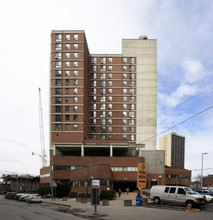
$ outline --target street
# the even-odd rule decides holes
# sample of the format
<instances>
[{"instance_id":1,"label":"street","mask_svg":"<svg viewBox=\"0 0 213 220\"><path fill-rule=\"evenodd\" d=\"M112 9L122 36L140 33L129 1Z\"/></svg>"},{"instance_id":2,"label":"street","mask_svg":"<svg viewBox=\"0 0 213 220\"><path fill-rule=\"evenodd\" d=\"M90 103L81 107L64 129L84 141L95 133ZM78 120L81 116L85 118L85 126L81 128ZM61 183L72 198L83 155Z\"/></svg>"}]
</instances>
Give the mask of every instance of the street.
<instances>
[{"instance_id":1,"label":"street","mask_svg":"<svg viewBox=\"0 0 213 220\"><path fill-rule=\"evenodd\" d=\"M200 211L185 211L185 208L172 207L161 205L151 205L142 207L133 205L134 206L124 206L122 200L118 200L110 201L110 206L98 206L98 216L93 216L93 208L90 203L80 203L75 201L75 199L71 199L67 201L63 201L59 199L52 202L51 200L43 200L46 202L40 203L28 203L5 199L3 196L0 196L0 219L3 220L60 220L60 219L67 220L81 220L85 219L108 220L137 220L141 219L146 220L160 220L158 219L167 220L175 219L188 220L212 220L213 207L213 203L205 205Z\"/></svg>"}]
</instances>

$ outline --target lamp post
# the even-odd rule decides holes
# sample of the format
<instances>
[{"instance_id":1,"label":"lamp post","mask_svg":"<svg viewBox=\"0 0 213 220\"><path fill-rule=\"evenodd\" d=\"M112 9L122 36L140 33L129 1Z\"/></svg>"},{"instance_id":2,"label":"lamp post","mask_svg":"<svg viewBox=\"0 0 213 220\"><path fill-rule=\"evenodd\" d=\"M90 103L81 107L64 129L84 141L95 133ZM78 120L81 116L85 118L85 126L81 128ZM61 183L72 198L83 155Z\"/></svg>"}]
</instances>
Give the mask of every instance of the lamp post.
<instances>
[{"instance_id":1,"label":"lamp post","mask_svg":"<svg viewBox=\"0 0 213 220\"><path fill-rule=\"evenodd\" d=\"M159 185L161 185L161 180L162 176L159 176Z\"/></svg>"},{"instance_id":2,"label":"lamp post","mask_svg":"<svg viewBox=\"0 0 213 220\"><path fill-rule=\"evenodd\" d=\"M202 153L202 157L201 170L201 188L203 188L203 156L209 154L207 153Z\"/></svg>"}]
</instances>

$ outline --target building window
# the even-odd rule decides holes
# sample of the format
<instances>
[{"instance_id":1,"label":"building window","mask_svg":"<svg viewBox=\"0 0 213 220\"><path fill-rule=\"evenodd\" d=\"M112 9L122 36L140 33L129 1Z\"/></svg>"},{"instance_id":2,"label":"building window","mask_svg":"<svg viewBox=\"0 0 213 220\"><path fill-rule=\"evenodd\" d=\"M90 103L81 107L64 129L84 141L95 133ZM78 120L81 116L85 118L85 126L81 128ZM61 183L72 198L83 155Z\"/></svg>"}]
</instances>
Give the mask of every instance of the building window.
<instances>
[{"instance_id":1,"label":"building window","mask_svg":"<svg viewBox=\"0 0 213 220\"><path fill-rule=\"evenodd\" d=\"M65 53L65 57L67 58L70 58L70 53Z\"/></svg>"},{"instance_id":2,"label":"building window","mask_svg":"<svg viewBox=\"0 0 213 220\"><path fill-rule=\"evenodd\" d=\"M94 87L98 86L97 85L97 81L95 80L93 81L92 81L91 85Z\"/></svg>"},{"instance_id":3,"label":"building window","mask_svg":"<svg viewBox=\"0 0 213 220\"><path fill-rule=\"evenodd\" d=\"M78 44L74 44L74 49L78 49Z\"/></svg>"},{"instance_id":4,"label":"building window","mask_svg":"<svg viewBox=\"0 0 213 220\"><path fill-rule=\"evenodd\" d=\"M78 79L74 79L73 82L74 85L78 85Z\"/></svg>"},{"instance_id":5,"label":"building window","mask_svg":"<svg viewBox=\"0 0 213 220\"><path fill-rule=\"evenodd\" d=\"M124 126L123 128L123 132L126 132L127 131L127 127Z\"/></svg>"},{"instance_id":6,"label":"building window","mask_svg":"<svg viewBox=\"0 0 213 220\"><path fill-rule=\"evenodd\" d=\"M76 121L78 120L78 115L73 115L73 120Z\"/></svg>"},{"instance_id":7,"label":"building window","mask_svg":"<svg viewBox=\"0 0 213 220\"><path fill-rule=\"evenodd\" d=\"M97 78L97 74L95 73L91 73L92 79L96 79Z\"/></svg>"},{"instance_id":8,"label":"building window","mask_svg":"<svg viewBox=\"0 0 213 220\"><path fill-rule=\"evenodd\" d=\"M91 59L91 63L95 64L97 62L97 58L96 57L92 57Z\"/></svg>"},{"instance_id":9,"label":"building window","mask_svg":"<svg viewBox=\"0 0 213 220\"><path fill-rule=\"evenodd\" d=\"M130 118L134 117L134 112L129 112L129 116Z\"/></svg>"},{"instance_id":10,"label":"building window","mask_svg":"<svg viewBox=\"0 0 213 220\"><path fill-rule=\"evenodd\" d=\"M96 124L96 119L92 119L92 124Z\"/></svg>"},{"instance_id":11,"label":"building window","mask_svg":"<svg viewBox=\"0 0 213 220\"><path fill-rule=\"evenodd\" d=\"M61 41L62 39L62 34L56 34L55 37L56 37L56 41Z\"/></svg>"},{"instance_id":12,"label":"building window","mask_svg":"<svg viewBox=\"0 0 213 220\"><path fill-rule=\"evenodd\" d=\"M127 111L123 112L123 117L126 117L127 116L127 112L125 112Z\"/></svg>"},{"instance_id":13,"label":"building window","mask_svg":"<svg viewBox=\"0 0 213 220\"><path fill-rule=\"evenodd\" d=\"M57 121L57 122L62 120L62 119L61 115L55 115L55 121Z\"/></svg>"},{"instance_id":14,"label":"building window","mask_svg":"<svg viewBox=\"0 0 213 220\"><path fill-rule=\"evenodd\" d=\"M70 102L70 97L65 97L65 102L68 103Z\"/></svg>"},{"instance_id":15,"label":"building window","mask_svg":"<svg viewBox=\"0 0 213 220\"><path fill-rule=\"evenodd\" d=\"M62 66L62 62L58 61L56 63L56 68L60 68Z\"/></svg>"},{"instance_id":16,"label":"building window","mask_svg":"<svg viewBox=\"0 0 213 220\"><path fill-rule=\"evenodd\" d=\"M65 115L65 120L68 121L70 120L70 115Z\"/></svg>"},{"instance_id":17,"label":"building window","mask_svg":"<svg viewBox=\"0 0 213 220\"><path fill-rule=\"evenodd\" d=\"M112 104L108 104L109 109L112 109Z\"/></svg>"},{"instance_id":18,"label":"building window","mask_svg":"<svg viewBox=\"0 0 213 220\"><path fill-rule=\"evenodd\" d=\"M78 40L78 34L74 34L74 40Z\"/></svg>"},{"instance_id":19,"label":"building window","mask_svg":"<svg viewBox=\"0 0 213 220\"><path fill-rule=\"evenodd\" d=\"M134 81L130 81L129 83L129 87L130 85L131 87L135 85L135 82Z\"/></svg>"},{"instance_id":20,"label":"building window","mask_svg":"<svg viewBox=\"0 0 213 220\"><path fill-rule=\"evenodd\" d=\"M123 89L123 93L127 93L127 89Z\"/></svg>"},{"instance_id":21,"label":"building window","mask_svg":"<svg viewBox=\"0 0 213 220\"><path fill-rule=\"evenodd\" d=\"M92 114L93 117L96 117L97 114L96 111L93 111Z\"/></svg>"},{"instance_id":22,"label":"building window","mask_svg":"<svg viewBox=\"0 0 213 220\"><path fill-rule=\"evenodd\" d=\"M55 56L56 59L61 59L62 57L62 53L56 53Z\"/></svg>"},{"instance_id":23,"label":"building window","mask_svg":"<svg viewBox=\"0 0 213 220\"><path fill-rule=\"evenodd\" d=\"M74 62L74 67L78 67L78 62Z\"/></svg>"},{"instance_id":24,"label":"building window","mask_svg":"<svg viewBox=\"0 0 213 220\"><path fill-rule=\"evenodd\" d=\"M78 102L78 97L73 97L73 102L76 103Z\"/></svg>"},{"instance_id":25,"label":"building window","mask_svg":"<svg viewBox=\"0 0 213 220\"><path fill-rule=\"evenodd\" d=\"M129 121L129 125L134 125L134 119L130 119Z\"/></svg>"},{"instance_id":26,"label":"building window","mask_svg":"<svg viewBox=\"0 0 213 220\"><path fill-rule=\"evenodd\" d=\"M101 73L101 79L105 79L106 77L106 73Z\"/></svg>"},{"instance_id":27,"label":"building window","mask_svg":"<svg viewBox=\"0 0 213 220\"><path fill-rule=\"evenodd\" d=\"M113 116L112 115L112 111L109 111L108 114L109 117Z\"/></svg>"},{"instance_id":28,"label":"building window","mask_svg":"<svg viewBox=\"0 0 213 220\"><path fill-rule=\"evenodd\" d=\"M96 94L96 88L92 88L91 92L92 94Z\"/></svg>"},{"instance_id":29,"label":"building window","mask_svg":"<svg viewBox=\"0 0 213 220\"><path fill-rule=\"evenodd\" d=\"M78 88L74 88L73 91L74 94L77 94L78 92Z\"/></svg>"},{"instance_id":30,"label":"building window","mask_svg":"<svg viewBox=\"0 0 213 220\"><path fill-rule=\"evenodd\" d=\"M74 58L78 58L78 53L74 53Z\"/></svg>"},{"instance_id":31,"label":"building window","mask_svg":"<svg viewBox=\"0 0 213 220\"><path fill-rule=\"evenodd\" d=\"M61 124L56 124L55 126L55 130L61 130Z\"/></svg>"},{"instance_id":32,"label":"building window","mask_svg":"<svg viewBox=\"0 0 213 220\"><path fill-rule=\"evenodd\" d=\"M101 57L101 63L104 64L106 63L106 58L105 57Z\"/></svg>"},{"instance_id":33,"label":"building window","mask_svg":"<svg viewBox=\"0 0 213 220\"><path fill-rule=\"evenodd\" d=\"M102 102L100 109L106 109L106 104L103 104Z\"/></svg>"},{"instance_id":34,"label":"building window","mask_svg":"<svg viewBox=\"0 0 213 220\"><path fill-rule=\"evenodd\" d=\"M129 68L130 71L134 71L134 66L132 65L130 65Z\"/></svg>"},{"instance_id":35,"label":"building window","mask_svg":"<svg viewBox=\"0 0 213 220\"><path fill-rule=\"evenodd\" d=\"M129 89L129 93L131 94L134 94L134 89Z\"/></svg>"},{"instance_id":36,"label":"building window","mask_svg":"<svg viewBox=\"0 0 213 220\"><path fill-rule=\"evenodd\" d=\"M125 78L127 78L127 74L125 74L127 73L123 74L123 78L127 79Z\"/></svg>"},{"instance_id":37,"label":"building window","mask_svg":"<svg viewBox=\"0 0 213 220\"><path fill-rule=\"evenodd\" d=\"M69 79L65 79L65 85L69 85L70 84L70 80Z\"/></svg>"},{"instance_id":38,"label":"building window","mask_svg":"<svg viewBox=\"0 0 213 220\"><path fill-rule=\"evenodd\" d=\"M106 136L102 134L101 136L101 140L105 140L106 138Z\"/></svg>"},{"instance_id":39,"label":"building window","mask_svg":"<svg viewBox=\"0 0 213 220\"><path fill-rule=\"evenodd\" d=\"M127 81L125 79L123 82L124 87L125 86L127 86Z\"/></svg>"},{"instance_id":40,"label":"building window","mask_svg":"<svg viewBox=\"0 0 213 220\"><path fill-rule=\"evenodd\" d=\"M74 70L73 73L74 76L78 76L78 70Z\"/></svg>"},{"instance_id":41,"label":"building window","mask_svg":"<svg viewBox=\"0 0 213 220\"><path fill-rule=\"evenodd\" d=\"M60 88L56 88L55 90L55 94L58 95L62 94L62 89Z\"/></svg>"},{"instance_id":42,"label":"building window","mask_svg":"<svg viewBox=\"0 0 213 220\"><path fill-rule=\"evenodd\" d=\"M66 130L70 130L70 124L65 124L65 128Z\"/></svg>"},{"instance_id":43,"label":"building window","mask_svg":"<svg viewBox=\"0 0 213 220\"><path fill-rule=\"evenodd\" d=\"M109 75L109 78L112 78L112 73L109 73L108 77Z\"/></svg>"},{"instance_id":44,"label":"building window","mask_svg":"<svg viewBox=\"0 0 213 220\"><path fill-rule=\"evenodd\" d=\"M109 71L112 71L112 66L110 64L109 69Z\"/></svg>"},{"instance_id":45,"label":"building window","mask_svg":"<svg viewBox=\"0 0 213 220\"><path fill-rule=\"evenodd\" d=\"M78 106L73 106L73 111L76 111L74 112L78 111Z\"/></svg>"},{"instance_id":46,"label":"building window","mask_svg":"<svg viewBox=\"0 0 213 220\"><path fill-rule=\"evenodd\" d=\"M70 111L70 106L65 106L65 111L68 112Z\"/></svg>"},{"instance_id":47,"label":"building window","mask_svg":"<svg viewBox=\"0 0 213 220\"><path fill-rule=\"evenodd\" d=\"M106 94L106 89L105 88L101 88L101 94Z\"/></svg>"},{"instance_id":48,"label":"building window","mask_svg":"<svg viewBox=\"0 0 213 220\"><path fill-rule=\"evenodd\" d=\"M129 108L130 110L134 110L134 104L129 104Z\"/></svg>"},{"instance_id":49,"label":"building window","mask_svg":"<svg viewBox=\"0 0 213 220\"><path fill-rule=\"evenodd\" d=\"M97 66L93 65L95 66L92 66L92 70L95 71L97 70Z\"/></svg>"},{"instance_id":50,"label":"building window","mask_svg":"<svg viewBox=\"0 0 213 220\"><path fill-rule=\"evenodd\" d=\"M112 81L109 81L109 86L112 86Z\"/></svg>"},{"instance_id":51,"label":"building window","mask_svg":"<svg viewBox=\"0 0 213 220\"><path fill-rule=\"evenodd\" d=\"M62 44L56 44L56 50L61 50L62 48Z\"/></svg>"},{"instance_id":52,"label":"building window","mask_svg":"<svg viewBox=\"0 0 213 220\"><path fill-rule=\"evenodd\" d=\"M60 104L62 100L61 97L55 97L55 102L56 104Z\"/></svg>"},{"instance_id":53,"label":"building window","mask_svg":"<svg viewBox=\"0 0 213 220\"><path fill-rule=\"evenodd\" d=\"M106 71L106 66L105 65L101 65L101 71Z\"/></svg>"},{"instance_id":54,"label":"building window","mask_svg":"<svg viewBox=\"0 0 213 220\"><path fill-rule=\"evenodd\" d=\"M60 70L56 70L55 72L55 76L58 77L60 77L62 75L62 71Z\"/></svg>"},{"instance_id":55,"label":"building window","mask_svg":"<svg viewBox=\"0 0 213 220\"><path fill-rule=\"evenodd\" d=\"M134 127L129 127L129 132L132 132L130 133L134 132Z\"/></svg>"},{"instance_id":56,"label":"building window","mask_svg":"<svg viewBox=\"0 0 213 220\"><path fill-rule=\"evenodd\" d=\"M106 112L105 111L101 111L100 113L100 117L105 117L106 116Z\"/></svg>"},{"instance_id":57,"label":"building window","mask_svg":"<svg viewBox=\"0 0 213 220\"><path fill-rule=\"evenodd\" d=\"M70 94L70 89L69 88L65 88L65 92L66 94Z\"/></svg>"},{"instance_id":58,"label":"building window","mask_svg":"<svg viewBox=\"0 0 213 220\"><path fill-rule=\"evenodd\" d=\"M73 124L73 129L78 129L78 124Z\"/></svg>"},{"instance_id":59,"label":"building window","mask_svg":"<svg viewBox=\"0 0 213 220\"><path fill-rule=\"evenodd\" d=\"M65 39L68 40L70 40L70 34L66 34L66 35Z\"/></svg>"},{"instance_id":60,"label":"building window","mask_svg":"<svg viewBox=\"0 0 213 220\"><path fill-rule=\"evenodd\" d=\"M62 110L61 106L55 106L55 112L61 112L61 108Z\"/></svg>"},{"instance_id":61,"label":"building window","mask_svg":"<svg viewBox=\"0 0 213 220\"><path fill-rule=\"evenodd\" d=\"M134 102L134 96L130 96L129 99L130 102Z\"/></svg>"},{"instance_id":62,"label":"building window","mask_svg":"<svg viewBox=\"0 0 213 220\"><path fill-rule=\"evenodd\" d=\"M113 58L109 58L109 62L112 63L113 62Z\"/></svg>"},{"instance_id":63,"label":"building window","mask_svg":"<svg viewBox=\"0 0 213 220\"><path fill-rule=\"evenodd\" d=\"M108 97L109 101L112 101L112 96L110 96Z\"/></svg>"},{"instance_id":64,"label":"building window","mask_svg":"<svg viewBox=\"0 0 213 220\"><path fill-rule=\"evenodd\" d=\"M123 70L126 71L127 70L127 66L123 66Z\"/></svg>"},{"instance_id":65,"label":"building window","mask_svg":"<svg viewBox=\"0 0 213 220\"><path fill-rule=\"evenodd\" d=\"M92 103L94 104L91 104L91 108L92 110L96 109L96 103Z\"/></svg>"},{"instance_id":66,"label":"building window","mask_svg":"<svg viewBox=\"0 0 213 220\"><path fill-rule=\"evenodd\" d=\"M123 104L123 109L127 109L127 104Z\"/></svg>"},{"instance_id":67,"label":"building window","mask_svg":"<svg viewBox=\"0 0 213 220\"><path fill-rule=\"evenodd\" d=\"M127 135L125 133L123 136L123 140L127 140Z\"/></svg>"},{"instance_id":68,"label":"building window","mask_svg":"<svg viewBox=\"0 0 213 220\"><path fill-rule=\"evenodd\" d=\"M131 63L129 64L134 64L135 60L134 57L130 57L129 62Z\"/></svg>"},{"instance_id":69,"label":"building window","mask_svg":"<svg viewBox=\"0 0 213 220\"><path fill-rule=\"evenodd\" d=\"M109 92L110 93L112 93L112 89L110 87Z\"/></svg>"},{"instance_id":70,"label":"building window","mask_svg":"<svg viewBox=\"0 0 213 220\"><path fill-rule=\"evenodd\" d=\"M62 84L62 80L60 79L56 79L55 81L55 85L58 86L60 86Z\"/></svg>"},{"instance_id":71,"label":"building window","mask_svg":"<svg viewBox=\"0 0 213 220\"><path fill-rule=\"evenodd\" d=\"M123 124L127 124L127 120L125 119L123 119Z\"/></svg>"},{"instance_id":72,"label":"building window","mask_svg":"<svg viewBox=\"0 0 213 220\"><path fill-rule=\"evenodd\" d=\"M105 119L101 119L100 122L101 125L105 125L106 123Z\"/></svg>"},{"instance_id":73,"label":"building window","mask_svg":"<svg viewBox=\"0 0 213 220\"><path fill-rule=\"evenodd\" d=\"M105 96L101 96L100 99L101 102L105 102L106 101L106 97Z\"/></svg>"},{"instance_id":74,"label":"building window","mask_svg":"<svg viewBox=\"0 0 213 220\"><path fill-rule=\"evenodd\" d=\"M108 124L112 124L112 119L108 119Z\"/></svg>"},{"instance_id":75,"label":"building window","mask_svg":"<svg viewBox=\"0 0 213 220\"><path fill-rule=\"evenodd\" d=\"M129 139L130 141L134 141L134 135L129 135Z\"/></svg>"},{"instance_id":76,"label":"building window","mask_svg":"<svg viewBox=\"0 0 213 220\"><path fill-rule=\"evenodd\" d=\"M92 134L91 137L92 140L96 140L96 135L94 134Z\"/></svg>"},{"instance_id":77,"label":"building window","mask_svg":"<svg viewBox=\"0 0 213 220\"><path fill-rule=\"evenodd\" d=\"M68 62L65 63L66 67L70 67L70 62L66 61Z\"/></svg>"},{"instance_id":78,"label":"building window","mask_svg":"<svg viewBox=\"0 0 213 220\"><path fill-rule=\"evenodd\" d=\"M108 127L108 131L111 132L112 132L112 127L110 127L112 126Z\"/></svg>"},{"instance_id":79,"label":"building window","mask_svg":"<svg viewBox=\"0 0 213 220\"><path fill-rule=\"evenodd\" d=\"M70 44L65 44L65 49L70 49Z\"/></svg>"},{"instance_id":80,"label":"building window","mask_svg":"<svg viewBox=\"0 0 213 220\"><path fill-rule=\"evenodd\" d=\"M130 79L134 79L134 73L130 73L129 76Z\"/></svg>"},{"instance_id":81,"label":"building window","mask_svg":"<svg viewBox=\"0 0 213 220\"><path fill-rule=\"evenodd\" d=\"M70 76L70 70L66 70L65 73L66 76Z\"/></svg>"},{"instance_id":82,"label":"building window","mask_svg":"<svg viewBox=\"0 0 213 220\"><path fill-rule=\"evenodd\" d=\"M123 58L123 62L126 63L127 63L127 58Z\"/></svg>"},{"instance_id":83,"label":"building window","mask_svg":"<svg viewBox=\"0 0 213 220\"><path fill-rule=\"evenodd\" d=\"M108 136L108 140L112 140L112 134L109 134Z\"/></svg>"}]
</instances>

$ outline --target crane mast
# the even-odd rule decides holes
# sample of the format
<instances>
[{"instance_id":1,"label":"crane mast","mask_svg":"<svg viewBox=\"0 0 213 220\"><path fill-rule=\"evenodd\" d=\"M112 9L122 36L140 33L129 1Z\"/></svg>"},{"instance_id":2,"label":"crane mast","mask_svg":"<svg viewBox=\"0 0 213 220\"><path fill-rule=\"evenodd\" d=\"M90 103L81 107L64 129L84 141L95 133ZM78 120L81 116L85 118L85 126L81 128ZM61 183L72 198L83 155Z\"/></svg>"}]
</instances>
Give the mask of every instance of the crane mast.
<instances>
[{"instance_id":1,"label":"crane mast","mask_svg":"<svg viewBox=\"0 0 213 220\"><path fill-rule=\"evenodd\" d=\"M46 167L47 165L47 159L46 159L47 157L45 151L44 137L43 122L42 106L41 91L40 87L39 89L39 110L38 108L39 112L39 121L40 133L40 137L41 151L42 167Z\"/></svg>"}]
</instances>

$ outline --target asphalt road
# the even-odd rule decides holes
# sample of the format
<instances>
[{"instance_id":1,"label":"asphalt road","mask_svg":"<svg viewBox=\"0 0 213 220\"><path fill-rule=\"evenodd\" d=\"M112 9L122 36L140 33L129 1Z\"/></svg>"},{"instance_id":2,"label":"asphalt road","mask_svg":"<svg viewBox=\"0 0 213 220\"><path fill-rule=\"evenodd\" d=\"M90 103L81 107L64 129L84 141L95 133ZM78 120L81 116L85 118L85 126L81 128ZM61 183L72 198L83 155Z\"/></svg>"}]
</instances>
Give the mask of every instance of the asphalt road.
<instances>
[{"instance_id":1,"label":"asphalt road","mask_svg":"<svg viewBox=\"0 0 213 220\"><path fill-rule=\"evenodd\" d=\"M3 199L0 199L0 220L63 220L86 220L83 218L77 217L70 214L63 212L67 212L68 207L64 206L48 204L43 203L41 204L20 202L19 201Z\"/></svg>"}]
</instances>

